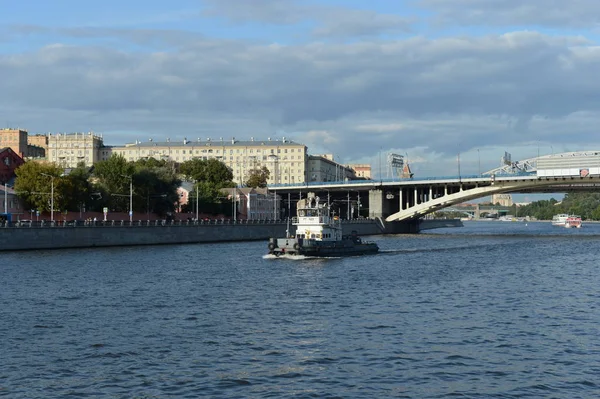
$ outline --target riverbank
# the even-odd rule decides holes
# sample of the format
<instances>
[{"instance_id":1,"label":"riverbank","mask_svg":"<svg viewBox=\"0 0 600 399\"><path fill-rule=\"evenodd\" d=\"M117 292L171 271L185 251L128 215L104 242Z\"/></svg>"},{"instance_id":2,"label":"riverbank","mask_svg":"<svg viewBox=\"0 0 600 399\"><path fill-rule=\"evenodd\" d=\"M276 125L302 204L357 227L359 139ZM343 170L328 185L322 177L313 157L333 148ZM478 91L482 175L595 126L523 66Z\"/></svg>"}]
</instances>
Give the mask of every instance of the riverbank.
<instances>
[{"instance_id":1,"label":"riverbank","mask_svg":"<svg viewBox=\"0 0 600 399\"><path fill-rule=\"evenodd\" d=\"M293 227L284 222L256 221L252 223L234 223L224 220L209 223L198 223L191 221L178 221L164 224L156 222L139 221L114 223L101 223L82 225L43 226L11 227L0 228L0 251L79 248L122 246L157 245L265 240L271 237L281 237L286 235L286 230ZM447 219L441 220L422 220L419 224L386 223L376 219L356 219L343 222L343 230L349 232L355 230L360 236L387 234L412 233L433 228L452 227L462 226L460 220Z\"/></svg>"}]
</instances>

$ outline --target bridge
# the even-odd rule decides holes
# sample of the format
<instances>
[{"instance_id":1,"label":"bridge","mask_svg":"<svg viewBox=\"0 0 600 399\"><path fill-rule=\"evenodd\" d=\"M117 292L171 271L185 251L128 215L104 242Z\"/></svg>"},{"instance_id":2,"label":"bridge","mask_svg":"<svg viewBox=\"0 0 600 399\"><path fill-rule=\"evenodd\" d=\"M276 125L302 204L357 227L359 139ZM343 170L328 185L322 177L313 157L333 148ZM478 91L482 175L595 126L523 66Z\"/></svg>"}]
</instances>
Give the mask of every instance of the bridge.
<instances>
[{"instance_id":1,"label":"bridge","mask_svg":"<svg viewBox=\"0 0 600 399\"><path fill-rule=\"evenodd\" d=\"M338 213L343 217L351 218L360 213L360 209L368 208L368 217L379 218L388 222L399 221L411 221L444 208L475 199L501 193L551 193L575 191L591 191L600 189L600 151L581 151L548 155L516 162L508 161L500 167L478 175L419 178L404 178L334 182L322 182L268 186L269 190L283 196L301 198L303 194L311 191L337 205Z\"/></svg>"}]
</instances>

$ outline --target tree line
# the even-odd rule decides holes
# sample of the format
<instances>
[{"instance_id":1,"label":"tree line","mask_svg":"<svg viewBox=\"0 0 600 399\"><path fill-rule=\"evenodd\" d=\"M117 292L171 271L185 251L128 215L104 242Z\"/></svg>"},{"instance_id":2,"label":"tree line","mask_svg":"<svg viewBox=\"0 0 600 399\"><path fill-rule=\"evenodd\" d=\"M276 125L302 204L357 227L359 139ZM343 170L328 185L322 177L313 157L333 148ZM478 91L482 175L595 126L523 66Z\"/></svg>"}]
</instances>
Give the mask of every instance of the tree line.
<instances>
[{"instance_id":1,"label":"tree line","mask_svg":"<svg viewBox=\"0 0 600 399\"><path fill-rule=\"evenodd\" d=\"M555 199L536 201L524 206L518 207L518 216L529 216L541 220L551 220L553 216L560 213L577 215L581 216L583 220L600 220L600 193L594 192L568 192L560 202Z\"/></svg>"},{"instance_id":2,"label":"tree line","mask_svg":"<svg viewBox=\"0 0 600 399\"><path fill-rule=\"evenodd\" d=\"M114 155L107 160L98 162L90 168L80 164L78 167L66 170L54 164L31 161L27 162L15 170L16 177L14 188L17 195L27 209L48 212L53 201L55 211L88 211L101 212L106 207L111 212L129 212L130 194L133 211L137 213L152 213L163 216L175 211L179 202L178 189L184 180L192 184L188 199L188 204L182 208L182 212L194 211L198 200L198 207L204 213L221 214L230 215L231 211L227 198L221 193L222 188L235 188L232 171L223 163L215 159L194 159L179 164L172 161L149 158L136 161L127 161L122 155ZM250 170L244 184L249 187L266 187L270 171L265 167Z\"/></svg>"}]
</instances>

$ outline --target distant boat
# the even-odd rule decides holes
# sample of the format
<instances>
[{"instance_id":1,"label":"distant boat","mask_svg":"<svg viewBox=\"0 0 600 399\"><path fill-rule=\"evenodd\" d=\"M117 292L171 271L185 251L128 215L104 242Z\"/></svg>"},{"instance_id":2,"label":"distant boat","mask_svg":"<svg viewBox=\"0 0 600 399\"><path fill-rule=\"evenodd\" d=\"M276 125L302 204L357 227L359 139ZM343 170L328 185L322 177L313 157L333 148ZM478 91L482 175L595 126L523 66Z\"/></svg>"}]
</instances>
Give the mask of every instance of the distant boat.
<instances>
[{"instance_id":1,"label":"distant boat","mask_svg":"<svg viewBox=\"0 0 600 399\"><path fill-rule=\"evenodd\" d=\"M565 227L566 221L569 216L568 214L556 214L558 215L554 215L552 221L552 225L555 226Z\"/></svg>"},{"instance_id":2,"label":"distant boat","mask_svg":"<svg viewBox=\"0 0 600 399\"><path fill-rule=\"evenodd\" d=\"M581 216L576 215L562 214L558 214L553 216L552 223L553 226L556 226L570 228L574 227L575 228L581 228L582 222Z\"/></svg>"},{"instance_id":3,"label":"distant boat","mask_svg":"<svg viewBox=\"0 0 600 399\"><path fill-rule=\"evenodd\" d=\"M581 228L582 222L582 220L580 216L574 215L572 215L567 218L565 225L566 228L570 228L574 227L575 228Z\"/></svg>"}]
</instances>

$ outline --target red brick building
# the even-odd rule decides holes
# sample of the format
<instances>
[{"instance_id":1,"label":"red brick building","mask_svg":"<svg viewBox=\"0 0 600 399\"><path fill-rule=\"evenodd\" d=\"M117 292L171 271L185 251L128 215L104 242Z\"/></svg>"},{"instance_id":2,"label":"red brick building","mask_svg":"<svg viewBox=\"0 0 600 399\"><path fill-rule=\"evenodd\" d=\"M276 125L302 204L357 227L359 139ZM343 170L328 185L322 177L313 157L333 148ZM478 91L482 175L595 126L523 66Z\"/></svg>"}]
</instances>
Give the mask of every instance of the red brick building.
<instances>
[{"instance_id":1,"label":"red brick building","mask_svg":"<svg viewBox=\"0 0 600 399\"><path fill-rule=\"evenodd\" d=\"M6 183L12 179L15 175L15 169L22 165L25 161L18 154L9 147L0 148L0 183Z\"/></svg>"}]
</instances>

